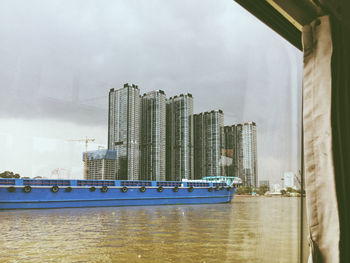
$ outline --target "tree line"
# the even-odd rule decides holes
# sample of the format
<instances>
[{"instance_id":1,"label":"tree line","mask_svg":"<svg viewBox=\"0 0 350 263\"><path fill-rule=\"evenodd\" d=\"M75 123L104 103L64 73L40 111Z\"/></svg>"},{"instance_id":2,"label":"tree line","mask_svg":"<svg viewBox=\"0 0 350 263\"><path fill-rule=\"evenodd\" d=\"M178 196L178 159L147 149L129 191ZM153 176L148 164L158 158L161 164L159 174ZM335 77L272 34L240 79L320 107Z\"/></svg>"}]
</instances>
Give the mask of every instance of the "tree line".
<instances>
[{"instance_id":1,"label":"tree line","mask_svg":"<svg viewBox=\"0 0 350 263\"><path fill-rule=\"evenodd\" d=\"M268 185L263 185L262 186L255 188L248 186L244 186L237 188L236 192L234 192L238 195L250 195L254 192L259 195L263 195L270 190ZM299 189L294 189L290 187L288 187L285 189L280 190L281 195L285 196L289 196L293 193L301 194L301 190ZM305 190L304 189L303 194L305 194Z\"/></svg>"},{"instance_id":2,"label":"tree line","mask_svg":"<svg viewBox=\"0 0 350 263\"><path fill-rule=\"evenodd\" d=\"M235 193L239 195L250 195L252 194L254 189L252 187L248 186L244 186L237 188L237 189ZM265 185L261 185L260 187L255 188L255 193L260 195L264 195L268 190L269 192L269 186Z\"/></svg>"},{"instance_id":3,"label":"tree line","mask_svg":"<svg viewBox=\"0 0 350 263\"><path fill-rule=\"evenodd\" d=\"M20 175L18 173L14 173L9 171L5 171L1 173L0 174L0 178L18 178L16 179L20 178Z\"/></svg>"}]
</instances>

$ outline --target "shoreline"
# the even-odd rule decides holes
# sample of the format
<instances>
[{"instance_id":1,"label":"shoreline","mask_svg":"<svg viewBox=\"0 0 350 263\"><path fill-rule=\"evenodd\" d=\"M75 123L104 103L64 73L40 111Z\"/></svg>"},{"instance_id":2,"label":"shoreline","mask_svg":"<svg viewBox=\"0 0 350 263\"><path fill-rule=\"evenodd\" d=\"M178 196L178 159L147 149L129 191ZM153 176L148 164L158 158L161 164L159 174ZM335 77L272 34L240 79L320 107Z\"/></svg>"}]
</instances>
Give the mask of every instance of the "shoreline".
<instances>
[{"instance_id":1,"label":"shoreline","mask_svg":"<svg viewBox=\"0 0 350 263\"><path fill-rule=\"evenodd\" d=\"M234 195L234 198L238 197L251 198L263 197L265 198L278 197L289 198L287 197L293 198L297 197L297 198L301 196L291 196L275 195L266 195L268 196L264 195Z\"/></svg>"}]
</instances>

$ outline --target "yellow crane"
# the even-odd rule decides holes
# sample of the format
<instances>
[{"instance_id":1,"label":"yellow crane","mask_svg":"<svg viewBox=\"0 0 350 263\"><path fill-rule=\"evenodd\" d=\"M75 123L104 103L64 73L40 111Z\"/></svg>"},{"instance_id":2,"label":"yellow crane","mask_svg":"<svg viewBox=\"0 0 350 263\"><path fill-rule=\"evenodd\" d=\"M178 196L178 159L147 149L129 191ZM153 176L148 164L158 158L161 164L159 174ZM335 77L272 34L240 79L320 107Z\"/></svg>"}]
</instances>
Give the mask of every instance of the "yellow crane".
<instances>
[{"instance_id":1,"label":"yellow crane","mask_svg":"<svg viewBox=\"0 0 350 263\"><path fill-rule=\"evenodd\" d=\"M85 142L85 154L84 171L84 178L86 181L87 177L87 157L88 143L90 142L94 142L95 140L94 138L90 138L86 137L85 139L69 140L68 141Z\"/></svg>"}]
</instances>

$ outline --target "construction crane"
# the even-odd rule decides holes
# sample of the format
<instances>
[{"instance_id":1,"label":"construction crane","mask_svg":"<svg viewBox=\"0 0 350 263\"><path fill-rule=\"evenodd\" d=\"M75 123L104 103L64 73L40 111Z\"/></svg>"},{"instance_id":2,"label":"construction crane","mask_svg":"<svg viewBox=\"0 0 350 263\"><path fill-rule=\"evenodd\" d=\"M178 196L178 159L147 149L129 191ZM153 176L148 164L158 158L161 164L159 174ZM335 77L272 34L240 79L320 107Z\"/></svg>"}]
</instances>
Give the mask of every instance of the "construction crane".
<instances>
[{"instance_id":1,"label":"construction crane","mask_svg":"<svg viewBox=\"0 0 350 263\"><path fill-rule=\"evenodd\" d=\"M88 143L90 142L94 142L95 140L94 138L90 138L86 137L85 139L69 140L68 141L85 142L85 154L84 171L84 178L86 181L87 177L87 157Z\"/></svg>"}]
</instances>

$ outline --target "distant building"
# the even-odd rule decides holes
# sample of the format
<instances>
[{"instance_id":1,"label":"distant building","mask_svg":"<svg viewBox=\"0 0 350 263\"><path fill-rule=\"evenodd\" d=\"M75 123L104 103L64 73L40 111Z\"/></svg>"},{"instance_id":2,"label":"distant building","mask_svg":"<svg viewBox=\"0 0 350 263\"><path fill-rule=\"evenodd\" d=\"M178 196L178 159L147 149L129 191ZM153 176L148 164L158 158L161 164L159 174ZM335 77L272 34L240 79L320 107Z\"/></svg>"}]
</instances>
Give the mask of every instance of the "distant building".
<instances>
[{"instance_id":1,"label":"distant building","mask_svg":"<svg viewBox=\"0 0 350 263\"><path fill-rule=\"evenodd\" d=\"M194 171L193 164L193 98L191 94L180 94L182 95L171 97L166 101L166 179L169 180L193 179Z\"/></svg>"},{"instance_id":2,"label":"distant building","mask_svg":"<svg viewBox=\"0 0 350 263\"><path fill-rule=\"evenodd\" d=\"M253 122L248 122L243 124L242 131L242 136L243 158L243 168L242 179L245 185L251 186L253 187L257 187L258 178L257 171L257 145L256 128L256 124Z\"/></svg>"},{"instance_id":3,"label":"distant building","mask_svg":"<svg viewBox=\"0 0 350 263\"><path fill-rule=\"evenodd\" d=\"M241 173L243 169L243 158L242 135L242 124L235 124L237 125L225 126L224 129L224 140L225 144L223 152L222 151L223 160L227 160L223 164L223 172L225 176L232 176L241 177Z\"/></svg>"},{"instance_id":4,"label":"distant building","mask_svg":"<svg viewBox=\"0 0 350 263\"><path fill-rule=\"evenodd\" d=\"M137 85L124 84L123 88L117 90L111 89L109 93L109 104L108 127L108 149L116 151L117 156L116 167L117 179L138 180L139 178L139 167L140 163L139 154L140 122L140 93Z\"/></svg>"},{"instance_id":5,"label":"distant building","mask_svg":"<svg viewBox=\"0 0 350 263\"><path fill-rule=\"evenodd\" d=\"M271 188L271 192L276 192L277 193L278 192L279 193L282 189L280 185L278 184L273 184Z\"/></svg>"},{"instance_id":6,"label":"distant building","mask_svg":"<svg viewBox=\"0 0 350 263\"><path fill-rule=\"evenodd\" d=\"M294 173L292 172L285 172L283 176L284 188L291 187L291 188L295 188L294 179Z\"/></svg>"},{"instance_id":7,"label":"distant building","mask_svg":"<svg viewBox=\"0 0 350 263\"><path fill-rule=\"evenodd\" d=\"M224 175L229 176L236 176L241 178L244 186L258 187L257 162L257 148L256 125L254 122L248 122L246 123L233 125L224 127L224 148L221 154L225 157L222 159L226 161L223 165L223 171ZM226 160L230 159L232 160L229 162Z\"/></svg>"},{"instance_id":8,"label":"distant building","mask_svg":"<svg viewBox=\"0 0 350 263\"><path fill-rule=\"evenodd\" d=\"M51 178L60 179L70 179L70 171L68 169L62 168L57 168L51 171ZM35 177L33 178L35 179L39 177L40 177L42 176L37 176Z\"/></svg>"},{"instance_id":9,"label":"distant building","mask_svg":"<svg viewBox=\"0 0 350 263\"><path fill-rule=\"evenodd\" d=\"M199 179L206 176L221 176L223 173L222 169L222 165L221 154L224 149L224 115L222 110L213 111L196 114L194 116L194 175L195 179Z\"/></svg>"},{"instance_id":10,"label":"distant building","mask_svg":"<svg viewBox=\"0 0 350 263\"><path fill-rule=\"evenodd\" d=\"M87 152L87 180L116 180L116 151L103 149L102 150L90 151ZM85 153L83 153L83 162L85 162Z\"/></svg>"},{"instance_id":11,"label":"distant building","mask_svg":"<svg viewBox=\"0 0 350 263\"><path fill-rule=\"evenodd\" d=\"M139 179L144 180L160 180L164 181L166 178L166 96L163 90L157 90L159 91L154 91L144 94L141 99L141 135L140 140L141 158L140 175Z\"/></svg>"}]
</instances>

